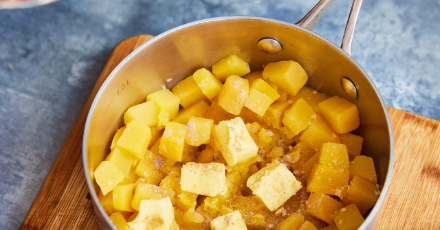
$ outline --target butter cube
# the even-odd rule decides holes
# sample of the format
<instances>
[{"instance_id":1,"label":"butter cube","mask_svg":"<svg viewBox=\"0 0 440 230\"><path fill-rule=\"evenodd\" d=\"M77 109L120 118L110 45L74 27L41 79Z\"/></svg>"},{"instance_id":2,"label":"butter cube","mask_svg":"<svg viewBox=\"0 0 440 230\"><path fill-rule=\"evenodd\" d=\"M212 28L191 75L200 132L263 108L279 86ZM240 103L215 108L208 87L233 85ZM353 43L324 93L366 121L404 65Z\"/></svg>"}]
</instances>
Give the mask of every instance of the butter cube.
<instances>
[{"instance_id":1,"label":"butter cube","mask_svg":"<svg viewBox=\"0 0 440 230\"><path fill-rule=\"evenodd\" d=\"M131 121L135 120L146 125L150 127L156 126L158 122L158 117L159 109L153 101L148 101L150 102L145 102L141 104L130 107L125 113L124 116L124 123L128 125Z\"/></svg>"},{"instance_id":2,"label":"butter cube","mask_svg":"<svg viewBox=\"0 0 440 230\"><path fill-rule=\"evenodd\" d=\"M145 125L134 120L129 123L117 143L117 146L127 151L135 157L141 160L146 151L148 146L151 139L151 131L149 127Z\"/></svg>"},{"instance_id":3,"label":"butter cube","mask_svg":"<svg viewBox=\"0 0 440 230\"><path fill-rule=\"evenodd\" d=\"M247 185L264 203L270 211L274 211L280 207L292 196L301 188L301 183L297 181L293 173L289 171L285 165L280 163L279 161L275 160L274 162L267 165L256 173L249 177L247 181Z\"/></svg>"},{"instance_id":4,"label":"butter cube","mask_svg":"<svg viewBox=\"0 0 440 230\"><path fill-rule=\"evenodd\" d=\"M181 189L185 191L197 194L209 196L215 196L223 192L226 186L226 179L225 172L226 168L224 164L218 163L198 163L190 162L183 165L181 175Z\"/></svg>"},{"instance_id":5,"label":"butter cube","mask_svg":"<svg viewBox=\"0 0 440 230\"><path fill-rule=\"evenodd\" d=\"M133 230L145 230L170 229L174 219L174 214L173 207L171 201L169 197L165 197L165 198L157 200L142 200L140 204L139 213L136 218L132 221L128 223L129 227Z\"/></svg>"},{"instance_id":6,"label":"butter cube","mask_svg":"<svg viewBox=\"0 0 440 230\"><path fill-rule=\"evenodd\" d=\"M103 194L104 195L113 190L114 187L125 178L124 172L123 174L114 163L106 161L102 161L98 166L95 171L94 174L95 179L97 183L100 187Z\"/></svg>"},{"instance_id":7,"label":"butter cube","mask_svg":"<svg viewBox=\"0 0 440 230\"><path fill-rule=\"evenodd\" d=\"M147 96L146 100L149 101L154 101L156 105L160 110L160 111L164 111L168 113L171 117L175 117L178 113L180 102L180 98L172 93L170 90L166 89L162 89L152 93L148 95Z\"/></svg>"},{"instance_id":8,"label":"butter cube","mask_svg":"<svg viewBox=\"0 0 440 230\"><path fill-rule=\"evenodd\" d=\"M211 221L211 229L214 230L240 230L242 229L247 230L246 224L239 211L235 211L219 217Z\"/></svg>"},{"instance_id":9,"label":"butter cube","mask_svg":"<svg viewBox=\"0 0 440 230\"><path fill-rule=\"evenodd\" d=\"M223 121L218 124L214 129L213 137L216 147L220 150L228 165L233 166L238 163L243 162L257 155L258 151L258 147L250 135L241 117L238 117L231 120Z\"/></svg>"}]
</instances>

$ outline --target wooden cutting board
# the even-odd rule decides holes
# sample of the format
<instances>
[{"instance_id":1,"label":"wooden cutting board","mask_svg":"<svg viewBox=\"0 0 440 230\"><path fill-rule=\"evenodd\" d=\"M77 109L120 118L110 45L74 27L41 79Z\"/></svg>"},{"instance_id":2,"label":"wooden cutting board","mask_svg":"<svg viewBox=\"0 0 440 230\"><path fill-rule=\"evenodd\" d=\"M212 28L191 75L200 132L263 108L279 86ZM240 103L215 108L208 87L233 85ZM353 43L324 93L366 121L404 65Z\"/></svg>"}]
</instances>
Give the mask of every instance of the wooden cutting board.
<instances>
[{"instance_id":1,"label":"wooden cutting board","mask_svg":"<svg viewBox=\"0 0 440 230\"><path fill-rule=\"evenodd\" d=\"M378 229L440 229L440 122L424 117L388 107L393 129L395 141L394 170L390 188L386 197ZM88 193L82 162L82 141L85 122L89 109L98 90L111 71L131 52L136 48L154 36L148 35L138 35L124 40L116 46L85 104L78 116L60 152L22 224L21 229L99 229L98 223L93 210L92 203L87 197Z\"/></svg>"}]
</instances>

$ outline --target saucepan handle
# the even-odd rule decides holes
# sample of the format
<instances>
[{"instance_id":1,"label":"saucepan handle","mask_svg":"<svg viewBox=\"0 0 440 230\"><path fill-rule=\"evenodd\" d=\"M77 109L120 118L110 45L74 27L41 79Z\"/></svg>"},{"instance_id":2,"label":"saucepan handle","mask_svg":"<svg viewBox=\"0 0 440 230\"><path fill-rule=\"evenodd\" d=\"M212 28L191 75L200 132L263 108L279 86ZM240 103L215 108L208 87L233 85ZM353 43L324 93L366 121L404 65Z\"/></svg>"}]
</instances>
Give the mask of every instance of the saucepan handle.
<instances>
[{"instance_id":1,"label":"saucepan handle","mask_svg":"<svg viewBox=\"0 0 440 230\"><path fill-rule=\"evenodd\" d=\"M358 16L362 2L362 0L354 0L349 16L346 27L341 47L347 54L351 55L351 45L355 28L355 26ZM321 18L334 1L335 0L320 0L310 12L306 15L299 21L296 24L312 31L316 25Z\"/></svg>"}]
</instances>

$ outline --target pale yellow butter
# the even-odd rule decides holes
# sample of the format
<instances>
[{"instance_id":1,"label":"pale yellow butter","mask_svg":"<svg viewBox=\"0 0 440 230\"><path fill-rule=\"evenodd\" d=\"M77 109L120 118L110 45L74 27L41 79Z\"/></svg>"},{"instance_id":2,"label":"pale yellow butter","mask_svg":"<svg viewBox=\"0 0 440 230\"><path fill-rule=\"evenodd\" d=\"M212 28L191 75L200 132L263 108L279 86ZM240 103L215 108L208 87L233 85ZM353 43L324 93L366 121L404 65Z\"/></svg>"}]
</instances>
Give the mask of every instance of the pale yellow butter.
<instances>
[{"instance_id":1,"label":"pale yellow butter","mask_svg":"<svg viewBox=\"0 0 440 230\"><path fill-rule=\"evenodd\" d=\"M252 157L256 156L258 152L258 147L252 138L247 130L243 120L239 117L230 120L222 121L215 127L213 135L215 144L219 150L220 150L228 165L233 166L239 163L247 160Z\"/></svg>"},{"instance_id":2,"label":"pale yellow butter","mask_svg":"<svg viewBox=\"0 0 440 230\"><path fill-rule=\"evenodd\" d=\"M242 217L239 211L235 211L219 217L211 221L211 229L214 230L247 230L247 228L245 222Z\"/></svg>"},{"instance_id":3,"label":"pale yellow butter","mask_svg":"<svg viewBox=\"0 0 440 230\"><path fill-rule=\"evenodd\" d=\"M247 181L247 185L265 204L269 210L274 211L280 207L292 196L301 188L301 183L297 181L293 173L289 171L285 165L275 160L274 162L267 165L260 170L256 173L251 176Z\"/></svg>"},{"instance_id":4,"label":"pale yellow butter","mask_svg":"<svg viewBox=\"0 0 440 230\"><path fill-rule=\"evenodd\" d=\"M174 213L172 204L170 199L171 198L167 197L159 200L142 200L140 204L139 213L136 218L132 221L127 223L132 230L166 230L170 229L174 219Z\"/></svg>"},{"instance_id":5,"label":"pale yellow butter","mask_svg":"<svg viewBox=\"0 0 440 230\"><path fill-rule=\"evenodd\" d=\"M185 191L197 194L209 196L215 196L223 192L226 186L226 179L225 172L226 168L224 164L220 163L201 163L189 162L182 166L181 175L181 189Z\"/></svg>"}]
</instances>

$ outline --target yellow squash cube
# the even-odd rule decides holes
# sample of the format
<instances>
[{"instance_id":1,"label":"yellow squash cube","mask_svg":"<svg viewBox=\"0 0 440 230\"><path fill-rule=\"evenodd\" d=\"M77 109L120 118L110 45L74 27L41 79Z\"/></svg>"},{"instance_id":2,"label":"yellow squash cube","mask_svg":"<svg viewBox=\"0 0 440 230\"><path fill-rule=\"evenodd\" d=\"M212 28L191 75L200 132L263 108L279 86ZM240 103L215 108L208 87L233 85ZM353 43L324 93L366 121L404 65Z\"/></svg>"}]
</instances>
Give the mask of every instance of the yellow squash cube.
<instances>
[{"instance_id":1,"label":"yellow squash cube","mask_svg":"<svg viewBox=\"0 0 440 230\"><path fill-rule=\"evenodd\" d=\"M299 98L303 98L315 111L318 111L318 104L323 101L329 98L329 96L323 93L321 93L313 89L306 86L305 86L299 90L298 94L294 96L291 96L287 99L294 102L298 100Z\"/></svg>"},{"instance_id":2,"label":"yellow squash cube","mask_svg":"<svg viewBox=\"0 0 440 230\"><path fill-rule=\"evenodd\" d=\"M129 172L128 176L127 176L117 185L123 185L135 183L138 179L139 178L136 174L134 168L132 168Z\"/></svg>"},{"instance_id":3,"label":"yellow squash cube","mask_svg":"<svg viewBox=\"0 0 440 230\"><path fill-rule=\"evenodd\" d=\"M357 176L354 176L350 183L346 196L343 198L341 202L347 205L350 204L355 204L359 210L361 214L365 214L367 211L369 209L375 204L379 197L380 193L379 188L375 185L369 182L368 181Z\"/></svg>"},{"instance_id":4,"label":"yellow squash cube","mask_svg":"<svg viewBox=\"0 0 440 230\"><path fill-rule=\"evenodd\" d=\"M282 125L282 121L283 115L286 109L291 105L287 102L278 102L278 101L269 106L269 107L263 117L263 120L267 125L277 129L281 129Z\"/></svg>"},{"instance_id":5,"label":"yellow squash cube","mask_svg":"<svg viewBox=\"0 0 440 230\"><path fill-rule=\"evenodd\" d=\"M298 230L318 230L311 222L307 221L305 221L303 225L300 226Z\"/></svg>"},{"instance_id":6,"label":"yellow squash cube","mask_svg":"<svg viewBox=\"0 0 440 230\"><path fill-rule=\"evenodd\" d=\"M336 143L340 143L340 138L338 133L334 132L331 128L320 115L317 115L316 119L314 119L309 127L301 133L299 139L304 142L312 149L316 151L318 151L322 144L325 143L329 142Z\"/></svg>"},{"instance_id":7,"label":"yellow squash cube","mask_svg":"<svg viewBox=\"0 0 440 230\"><path fill-rule=\"evenodd\" d=\"M181 104L183 108L187 108L192 105L201 100L207 99L206 97L201 90L196 81L195 81L193 76L189 76L175 85L172 89L173 94L180 98L180 104Z\"/></svg>"},{"instance_id":8,"label":"yellow squash cube","mask_svg":"<svg viewBox=\"0 0 440 230\"><path fill-rule=\"evenodd\" d=\"M373 184L377 184L377 176L373 160L372 158L365 156L361 155L356 157L355 157L349 169L350 171L350 179L354 177L354 176L358 176L368 181Z\"/></svg>"},{"instance_id":9,"label":"yellow squash cube","mask_svg":"<svg viewBox=\"0 0 440 230\"><path fill-rule=\"evenodd\" d=\"M212 147L212 145L206 145L206 147L199 155L197 161L199 163L220 163L227 164L220 151Z\"/></svg>"},{"instance_id":10,"label":"yellow squash cube","mask_svg":"<svg viewBox=\"0 0 440 230\"><path fill-rule=\"evenodd\" d=\"M202 68L194 72L193 77L199 87L203 93L208 99L212 101L219 93L222 87L222 83L208 70L204 68Z\"/></svg>"},{"instance_id":11,"label":"yellow squash cube","mask_svg":"<svg viewBox=\"0 0 440 230\"><path fill-rule=\"evenodd\" d=\"M355 230L359 228L361 226L364 221L364 219L355 204L351 204L339 210L334 214L333 219L338 229L339 230Z\"/></svg>"},{"instance_id":12,"label":"yellow squash cube","mask_svg":"<svg viewBox=\"0 0 440 230\"><path fill-rule=\"evenodd\" d=\"M241 76L244 78L248 80L250 85L252 85L253 82L258 79L262 79L263 78L263 74L262 76L263 71L254 71L244 76Z\"/></svg>"},{"instance_id":13,"label":"yellow squash cube","mask_svg":"<svg viewBox=\"0 0 440 230\"><path fill-rule=\"evenodd\" d=\"M181 183L181 190L197 194L209 196L215 196L223 192L225 188L226 184L226 179L225 172L226 168L224 164L218 163L199 163L192 162L184 164L182 168Z\"/></svg>"},{"instance_id":14,"label":"yellow squash cube","mask_svg":"<svg viewBox=\"0 0 440 230\"><path fill-rule=\"evenodd\" d=\"M123 215L122 216L121 212L116 212L109 215L109 217L115 225L119 230L131 230L129 226L128 227L127 222Z\"/></svg>"},{"instance_id":15,"label":"yellow squash cube","mask_svg":"<svg viewBox=\"0 0 440 230\"><path fill-rule=\"evenodd\" d=\"M211 136L211 132L214 121L213 119L209 119L197 117L192 116L194 117L191 117L187 124L186 130L185 141L188 145L195 146L199 146L203 144L208 144L210 140Z\"/></svg>"},{"instance_id":16,"label":"yellow squash cube","mask_svg":"<svg viewBox=\"0 0 440 230\"><path fill-rule=\"evenodd\" d=\"M131 121L135 120L150 127L156 126L158 122L158 119L159 109L153 101L150 101L130 107L125 113L124 116L124 123L128 125Z\"/></svg>"},{"instance_id":17,"label":"yellow squash cube","mask_svg":"<svg viewBox=\"0 0 440 230\"><path fill-rule=\"evenodd\" d=\"M204 217L199 213L198 213L193 209L195 208L191 208L184 212L183 219L186 222L191 224L192 223L199 224L203 222L204 221Z\"/></svg>"},{"instance_id":18,"label":"yellow squash cube","mask_svg":"<svg viewBox=\"0 0 440 230\"><path fill-rule=\"evenodd\" d=\"M100 187L103 194L104 195L113 190L114 187L125 178L125 174L119 170L117 166L114 163L106 161L102 161L98 166L94 172L94 177L97 183Z\"/></svg>"},{"instance_id":19,"label":"yellow squash cube","mask_svg":"<svg viewBox=\"0 0 440 230\"><path fill-rule=\"evenodd\" d=\"M319 112L325 119L332 128L335 131L341 134L347 133L354 130L358 128L360 124L359 113L357 106L350 102L344 99L337 96L334 96L318 104Z\"/></svg>"},{"instance_id":20,"label":"yellow squash cube","mask_svg":"<svg viewBox=\"0 0 440 230\"><path fill-rule=\"evenodd\" d=\"M171 117L175 117L177 115L179 108L180 102L180 98L172 93L170 90L166 89L162 89L147 95L147 102L150 101L154 101L157 107L158 107L160 111L164 111L168 113Z\"/></svg>"},{"instance_id":21,"label":"yellow squash cube","mask_svg":"<svg viewBox=\"0 0 440 230\"><path fill-rule=\"evenodd\" d=\"M162 137L160 141L159 152L166 157L172 160L177 161L182 161L182 157L184 149L186 130L186 126L182 124L174 122L169 122L165 129Z\"/></svg>"},{"instance_id":22,"label":"yellow squash cube","mask_svg":"<svg viewBox=\"0 0 440 230\"><path fill-rule=\"evenodd\" d=\"M125 126L117 130L112 140L111 145L110 147L111 151L115 148L117 147L117 142L122 135L125 129Z\"/></svg>"},{"instance_id":23,"label":"yellow squash cube","mask_svg":"<svg viewBox=\"0 0 440 230\"><path fill-rule=\"evenodd\" d=\"M200 117L201 117L205 118L208 112L208 108L211 106L206 102L207 101L201 100L188 108L180 110L177 116L174 120L171 121L176 122L186 125L187 124L191 116Z\"/></svg>"},{"instance_id":24,"label":"yellow squash cube","mask_svg":"<svg viewBox=\"0 0 440 230\"><path fill-rule=\"evenodd\" d=\"M134 191L134 195L131 201L131 206L134 210L139 211L139 207L142 200L147 200L154 199L152 200L161 199L166 197L170 197L171 201L174 199L175 192L172 189L168 188L160 187L155 185L149 184L142 182L138 182Z\"/></svg>"},{"instance_id":25,"label":"yellow squash cube","mask_svg":"<svg viewBox=\"0 0 440 230\"><path fill-rule=\"evenodd\" d=\"M348 184L349 178L349 173L348 169L339 168L335 168L331 166L317 164L313 167L308 179L307 186L307 192L319 192L340 197L340 198L344 197L346 192L346 188Z\"/></svg>"},{"instance_id":26,"label":"yellow squash cube","mask_svg":"<svg viewBox=\"0 0 440 230\"><path fill-rule=\"evenodd\" d=\"M276 89L275 89L265 81L263 79L259 78L260 79L256 79L252 82L253 83L249 82L250 86L250 90L252 90L254 89L264 94L272 99L272 102L276 101L280 96Z\"/></svg>"},{"instance_id":27,"label":"yellow squash cube","mask_svg":"<svg viewBox=\"0 0 440 230\"><path fill-rule=\"evenodd\" d=\"M197 202L198 194L196 194L184 191L180 191L182 192L176 196L176 200L175 204L177 208L182 209L180 210L185 211L191 208L195 208L197 204Z\"/></svg>"},{"instance_id":28,"label":"yellow squash cube","mask_svg":"<svg viewBox=\"0 0 440 230\"><path fill-rule=\"evenodd\" d=\"M306 178L308 178L313 168L317 163L318 165L319 159L319 153L316 153L303 164L301 168L300 173Z\"/></svg>"},{"instance_id":29,"label":"yellow squash cube","mask_svg":"<svg viewBox=\"0 0 440 230\"><path fill-rule=\"evenodd\" d=\"M164 129L169 122L170 120L170 116L167 112L162 110L162 112L161 110L158 116L158 123L157 127L159 130Z\"/></svg>"},{"instance_id":30,"label":"yellow squash cube","mask_svg":"<svg viewBox=\"0 0 440 230\"><path fill-rule=\"evenodd\" d=\"M235 55L229 55L228 57L224 58L212 65L212 71L215 76L220 80L224 82L228 76L233 75L243 76L249 73L250 72L250 68L248 64L243 60L239 57Z\"/></svg>"},{"instance_id":31,"label":"yellow squash cube","mask_svg":"<svg viewBox=\"0 0 440 230\"><path fill-rule=\"evenodd\" d=\"M265 204L269 210L274 211L280 207L292 196L301 188L301 183L297 181L293 173L289 171L285 165L275 160L274 162L267 165L259 171L248 178L247 182L247 186L252 190L253 194L256 194Z\"/></svg>"},{"instance_id":32,"label":"yellow squash cube","mask_svg":"<svg viewBox=\"0 0 440 230\"><path fill-rule=\"evenodd\" d=\"M139 162L134 171L137 176L144 179L146 183L157 185L159 184L163 177L163 175L150 164L145 160L144 159Z\"/></svg>"},{"instance_id":33,"label":"yellow squash cube","mask_svg":"<svg viewBox=\"0 0 440 230\"><path fill-rule=\"evenodd\" d=\"M344 144L332 143L323 143L320 149L318 162L322 165L326 165L345 169L349 167L349 161L347 149L345 145Z\"/></svg>"},{"instance_id":34,"label":"yellow squash cube","mask_svg":"<svg viewBox=\"0 0 440 230\"><path fill-rule=\"evenodd\" d=\"M230 75L227 79L219 94L218 105L223 108L227 112L236 115L240 114L242 108L249 96L249 84L247 79L244 79L236 75Z\"/></svg>"},{"instance_id":35,"label":"yellow squash cube","mask_svg":"<svg viewBox=\"0 0 440 230\"><path fill-rule=\"evenodd\" d=\"M128 176L133 163L136 159L135 157L134 157L129 153L122 149L118 147L117 147L106 157L105 161L111 162L115 164L122 173L126 176Z\"/></svg>"},{"instance_id":36,"label":"yellow squash cube","mask_svg":"<svg viewBox=\"0 0 440 230\"><path fill-rule=\"evenodd\" d=\"M305 221L304 216L298 213L293 213L277 226L277 229L280 230L294 230L299 229L301 225L303 225Z\"/></svg>"},{"instance_id":37,"label":"yellow squash cube","mask_svg":"<svg viewBox=\"0 0 440 230\"><path fill-rule=\"evenodd\" d=\"M206 118L215 120L214 121L214 124L218 124L220 122L224 120L229 120L234 118L235 117L234 115L227 112L220 106L218 104L218 98L216 98L211 104L208 109L208 111L206 115Z\"/></svg>"},{"instance_id":38,"label":"yellow squash cube","mask_svg":"<svg viewBox=\"0 0 440 230\"><path fill-rule=\"evenodd\" d=\"M290 95L295 96L298 92L305 84L307 82L308 78L307 74L300 64L294 61L282 61L278 62L268 63L265 67L263 71L263 79L269 79L277 85L279 89L283 90Z\"/></svg>"},{"instance_id":39,"label":"yellow squash cube","mask_svg":"<svg viewBox=\"0 0 440 230\"><path fill-rule=\"evenodd\" d=\"M151 139L151 131L149 127L143 124L136 121L131 121L126 127L122 135L117 142L117 146L125 150L131 154L138 159L142 159L142 158L146 151L148 146Z\"/></svg>"},{"instance_id":40,"label":"yellow squash cube","mask_svg":"<svg viewBox=\"0 0 440 230\"><path fill-rule=\"evenodd\" d=\"M255 89L251 89L253 90L250 90L249 96L246 101L244 105L244 106L248 108L252 111L260 116L264 115L266 111L273 102L271 98L268 96Z\"/></svg>"},{"instance_id":41,"label":"yellow squash cube","mask_svg":"<svg viewBox=\"0 0 440 230\"><path fill-rule=\"evenodd\" d=\"M347 134L341 134L340 137L341 143L345 144L347 148L348 152L348 153L351 157L355 157L360 155L361 154L363 139L363 137L355 135L350 133L345 133Z\"/></svg>"},{"instance_id":42,"label":"yellow squash cube","mask_svg":"<svg viewBox=\"0 0 440 230\"><path fill-rule=\"evenodd\" d=\"M211 229L214 230L247 230L246 224L241 215L239 211L235 211L219 217L218 217L211 221Z\"/></svg>"},{"instance_id":43,"label":"yellow squash cube","mask_svg":"<svg viewBox=\"0 0 440 230\"><path fill-rule=\"evenodd\" d=\"M322 230L338 230L337 226L334 224L330 224L332 225L329 225L326 227L319 229Z\"/></svg>"},{"instance_id":44,"label":"yellow squash cube","mask_svg":"<svg viewBox=\"0 0 440 230\"><path fill-rule=\"evenodd\" d=\"M345 206L341 203L335 200L329 196L323 193L311 193L306 205L306 213L319 219L320 219L328 224L332 224L333 222L332 215L338 210L339 210Z\"/></svg>"},{"instance_id":45,"label":"yellow squash cube","mask_svg":"<svg viewBox=\"0 0 440 230\"><path fill-rule=\"evenodd\" d=\"M102 206L105 212L109 215L116 211L113 204L113 194L111 190L110 192L105 195L102 194L102 192L99 192L98 198L100 203Z\"/></svg>"},{"instance_id":46,"label":"yellow squash cube","mask_svg":"<svg viewBox=\"0 0 440 230\"><path fill-rule=\"evenodd\" d=\"M156 127L152 127L150 128L151 134L151 138L150 142L148 146L148 149L151 149L158 139L162 136L163 132L163 130L159 129Z\"/></svg>"},{"instance_id":47,"label":"yellow squash cube","mask_svg":"<svg viewBox=\"0 0 440 230\"><path fill-rule=\"evenodd\" d=\"M136 185L137 184L127 184L129 185L124 185L116 186L113 191L113 200L114 206L117 210L129 212L133 212L134 211L131 205L131 204L133 197L133 192Z\"/></svg>"},{"instance_id":48,"label":"yellow squash cube","mask_svg":"<svg viewBox=\"0 0 440 230\"><path fill-rule=\"evenodd\" d=\"M310 125L312 124L313 119L317 116L315 112L307 103L304 99L300 98L299 100L295 102L292 106L285 111L283 117L282 122L284 126L289 128L294 134L295 135L297 135L304 130Z\"/></svg>"}]
</instances>

